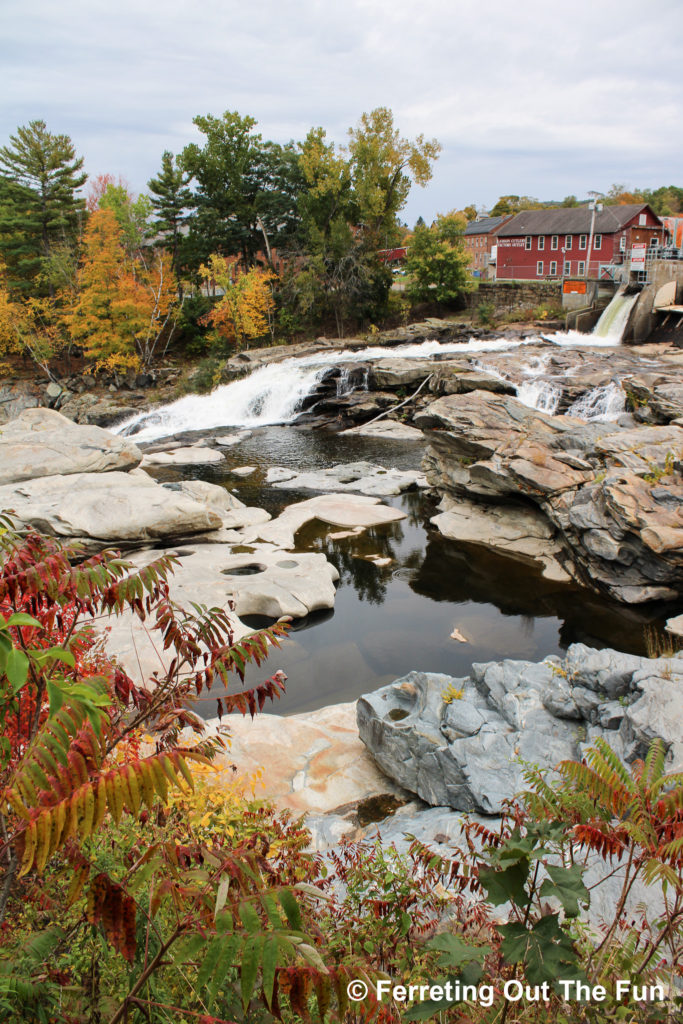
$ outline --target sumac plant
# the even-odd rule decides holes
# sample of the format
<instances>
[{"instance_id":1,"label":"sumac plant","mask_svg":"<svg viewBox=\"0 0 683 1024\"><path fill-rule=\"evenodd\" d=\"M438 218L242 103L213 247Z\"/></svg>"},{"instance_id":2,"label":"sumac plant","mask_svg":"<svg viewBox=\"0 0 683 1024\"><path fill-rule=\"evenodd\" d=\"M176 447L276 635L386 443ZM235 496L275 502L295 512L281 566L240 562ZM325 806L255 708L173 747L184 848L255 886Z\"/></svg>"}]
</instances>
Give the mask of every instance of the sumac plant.
<instances>
[{"instance_id":1,"label":"sumac plant","mask_svg":"<svg viewBox=\"0 0 683 1024\"><path fill-rule=\"evenodd\" d=\"M202 690L217 694L222 710L254 714L282 691L284 676L279 672L256 688L244 689L244 669L252 661L260 665L285 631L279 625L235 643L228 611L197 606L185 612L168 595L174 559L164 555L137 572L116 553L106 551L84 560L77 549L36 534L18 535L8 518L0 521L0 950L0 1014L3 1020L92 1021L222 1020L211 1013L216 1000L242 1014L257 991L267 1011L277 1009L279 993L317 992L324 1007L338 988L342 999L344 973L327 971L313 943L302 930L300 909L309 897L275 873L268 857L269 839L253 827L232 843L184 832L176 811L163 808L172 792L189 795L193 788L192 764L209 765L224 742L219 732L207 737L191 703ZM167 669L137 683L103 653L94 629L105 617L133 612L169 656Z\"/></svg>"}]
</instances>

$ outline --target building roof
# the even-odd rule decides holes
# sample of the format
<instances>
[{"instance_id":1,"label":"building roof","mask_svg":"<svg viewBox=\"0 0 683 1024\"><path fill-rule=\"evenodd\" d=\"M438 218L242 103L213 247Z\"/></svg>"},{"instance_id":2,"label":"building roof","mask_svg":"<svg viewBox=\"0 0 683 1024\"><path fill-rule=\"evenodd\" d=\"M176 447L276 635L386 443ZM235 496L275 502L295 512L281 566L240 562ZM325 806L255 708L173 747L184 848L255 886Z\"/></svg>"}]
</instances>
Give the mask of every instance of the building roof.
<instances>
[{"instance_id":1,"label":"building roof","mask_svg":"<svg viewBox=\"0 0 683 1024\"><path fill-rule=\"evenodd\" d=\"M591 226L592 211L587 205L582 207L547 209L522 211L496 232L501 237L555 234L588 234ZM624 205L604 206L602 211L595 212L595 233L610 234L623 230L639 213L648 210L659 220L646 203Z\"/></svg>"},{"instance_id":2,"label":"building roof","mask_svg":"<svg viewBox=\"0 0 683 1024\"><path fill-rule=\"evenodd\" d=\"M464 232L465 236L488 234L496 230L502 224L509 219L509 215L504 216L488 217L470 222L467 226Z\"/></svg>"}]
</instances>

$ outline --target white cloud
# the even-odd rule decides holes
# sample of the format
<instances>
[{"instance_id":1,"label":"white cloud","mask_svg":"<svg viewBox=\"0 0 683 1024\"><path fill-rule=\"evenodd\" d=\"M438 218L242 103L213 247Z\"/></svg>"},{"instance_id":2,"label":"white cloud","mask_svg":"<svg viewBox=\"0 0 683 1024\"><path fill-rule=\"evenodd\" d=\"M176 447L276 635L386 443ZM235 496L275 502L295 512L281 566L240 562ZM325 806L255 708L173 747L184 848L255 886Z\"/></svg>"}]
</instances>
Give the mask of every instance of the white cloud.
<instances>
[{"instance_id":1,"label":"white cloud","mask_svg":"<svg viewBox=\"0 0 683 1024\"><path fill-rule=\"evenodd\" d=\"M162 149L180 150L196 134L191 121L196 114L232 110L255 116L264 135L281 141L303 137L310 126L321 125L340 143L363 111L381 105L391 106L402 132L439 137L445 148L431 185L410 198L408 220L473 201L489 205L503 192L522 192L546 198L606 188L615 180L648 186L679 181L683 150L678 127L683 119L679 42L683 20L679 0L608 0L599 5L585 0L562 6L539 0L489 0L484 6L458 0L350 0L342 7L318 0L243 2L207 0L201 6L189 0L121 0L117 6L96 0L4 0L1 52L6 96L0 116L0 136L4 141L20 123L42 116L52 130L70 133L90 172L120 173L139 189L158 168Z\"/></svg>"}]
</instances>

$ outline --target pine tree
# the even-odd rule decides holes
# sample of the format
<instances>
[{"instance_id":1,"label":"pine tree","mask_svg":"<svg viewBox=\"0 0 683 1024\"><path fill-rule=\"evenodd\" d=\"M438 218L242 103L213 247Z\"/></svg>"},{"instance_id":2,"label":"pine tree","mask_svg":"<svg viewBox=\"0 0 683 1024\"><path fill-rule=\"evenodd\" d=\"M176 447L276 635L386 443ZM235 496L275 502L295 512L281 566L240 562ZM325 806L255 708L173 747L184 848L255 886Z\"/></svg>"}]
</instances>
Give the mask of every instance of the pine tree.
<instances>
[{"instance_id":1,"label":"pine tree","mask_svg":"<svg viewBox=\"0 0 683 1024\"><path fill-rule=\"evenodd\" d=\"M37 120L17 129L17 134L10 137L10 145L0 147L0 252L10 269L13 286L28 294L35 291L37 278L54 245L71 239L76 231L80 214L84 209L84 200L75 194L88 177L82 170L83 158L77 158L69 136L51 134L43 121Z\"/></svg>"},{"instance_id":2,"label":"pine tree","mask_svg":"<svg viewBox=\"0 0 683 1024\"><path fill-rule=\"evenodd\" d=\"M181 261L180 249L181 245L181 230L187 220L185 212L192 202L191 191L187 186L191 176L182 170L178 162L170 151L166 150L162 156L162 167L160 173L148 182L151 202L156 215L154 225L162 237L164 246L171 252L173 269L180 286L179 280Z\"/></svg>"}]
</instances>

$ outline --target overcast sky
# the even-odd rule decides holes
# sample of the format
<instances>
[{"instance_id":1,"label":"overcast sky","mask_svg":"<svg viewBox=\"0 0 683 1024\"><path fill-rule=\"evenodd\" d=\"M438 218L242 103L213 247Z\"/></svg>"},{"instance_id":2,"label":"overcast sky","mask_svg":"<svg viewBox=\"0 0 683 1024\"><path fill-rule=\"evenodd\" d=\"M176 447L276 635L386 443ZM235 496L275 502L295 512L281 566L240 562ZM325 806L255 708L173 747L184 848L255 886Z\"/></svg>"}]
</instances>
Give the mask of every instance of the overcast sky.
<instances>
[{"instance_id":1,"label":"overcast sky","mask_svg":"<svg viewBox=\"0 0 683 1024\"><path fill-rule=\"evenodd\" d=\"M256 117L262 136L281 142L302 139L311 126L323 125L331 139L342 142L363 111L389 106L403 135L436 137L444 148L429 186L414 189L403 217L409 222L472 203L488 209L503 192L548 199L606 190L615 182L644 187L683 183L683 78L681 53L683 5L680 0L579 0L561 5L548 0L349 0L335 5L331 0L134 0L2 0L0 42L2 64L1 141L32 119L44 119L51 131L69 133L90 175L107 172L123 176L138 192L158 169L164 148L176 153L199 136L191 121L195 115L233 110Z\"/></svg>"}]
</instances>

